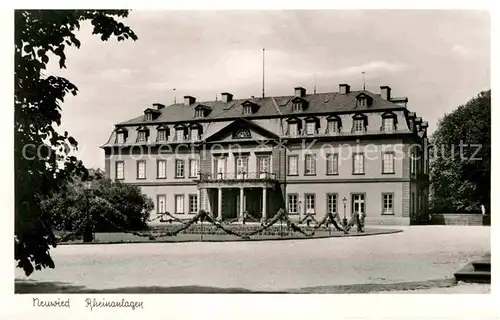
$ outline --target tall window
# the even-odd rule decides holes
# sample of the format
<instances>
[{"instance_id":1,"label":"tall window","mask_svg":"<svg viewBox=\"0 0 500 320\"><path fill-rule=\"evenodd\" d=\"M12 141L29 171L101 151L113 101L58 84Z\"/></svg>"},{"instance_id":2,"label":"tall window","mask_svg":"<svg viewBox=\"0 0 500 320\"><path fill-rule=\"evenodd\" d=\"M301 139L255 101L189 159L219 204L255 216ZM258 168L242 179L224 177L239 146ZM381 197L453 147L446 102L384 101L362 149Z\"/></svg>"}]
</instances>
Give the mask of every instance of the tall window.
<instances>
[{"instance_id":1,"label":"tall window","mask_svg":"<svg viewBox=\"0 0 500 320\"><path fill-rule=\"evenodd\" d=\"M180 214L184 213L184 195L175 195L175 212L176 214Z\"/></svg>"},{"instance_id":2,"label":"tall window","mask_svg":"<svg viewBox=\"0 0 500 320\"><path fill-rule=\"evenodd\" d=\"M122 132L118 133L117 134L116 139L116 143L123 144L125 141L125 134Z\"/></svg>"},{"instance_id":3,"label":"tall window","mask_svg":"<svg viewBox=\"0 0 500 320\"><path fill-rule=\"evenodd\" d=\"M333 175L338 174L338 154L327 154L326 164L327 168L326 173L327 171L327 175Z\"/></svg>"},{"instance_id":4,"label":"tall window","mask_svg":"<svg viewBox=\"0 0 500 320\"><path fill-rule=\"evenodd\" d=\"M166 130L158 130L158 135L157 140L160 141L166 141Z\"/></svg>"},{"instance_id":5,"label":"tall window","mask_svg":"<svg viewBox=\"0 0 500 320\"><path fill-rule=\"evenodd\" d=\"M353 194L352 197L352 213L365 213L365 198L364 194Z\"/></svg>"},{"instance_id":6,"label":"tall window","mask_svg":"<svg viewBox=\"0 0 500 320\"><path fill-rule=\"evenodd\" d=\"M315 214L315 194L306 194L305 197L305 213L308 214Z\"/></svg>"},{"instance_id":7,"label":"tall window","mask_svg":"<svg viewBox=\"0 0 500 320\"><path fill-rule=\"evenodd\" d=\"M138 142L142 142L146 141L146 132L141 130L142 131L138 131L137 143Z\"/></svg>"},{"instance_id":8,"label":"tall window","mask_svg":"<svg viewBox=\"0 0 500 320\"><path fill-rule=\"evenodd\" d=\"M184 129L176 129L176 140L179 141L183 141L184 139Z\"/></svg>"},{"instance_id":9,"label":"tall window","mask_svg":"<svg viewBox=\"0 0 500 320\"><path fill-rule=\"evenodd\" d=\"M292 156L288 156L288 175L298 175L298 155L290 155Z\"/></svg>"},{"instance_id":10,"label":"tall window","mask_svg":"<svg viewBox=\"0 0 500 320\"><path fill-rule=\"evenodd\" d=\"M296 137L298 134L298 124L296 123L289 123L289 136L292 137Z\"/></svg>"},{"instance_id":11,"label":"tall window","mask_svg":"<svg viewBox=\"0 0 500 320\"><path fill-rule=\"evenodd\" d=\"M415 202L415 194L413 191L411 194L411 202L412 214L415 214L416 203Z\"/></svg>"},{"instance_id":12,"label":"tall window","mask_svg":"<svg viewBox=\"0 0 500 320\"><path fill-rule=\"evenodd\" d=\"M217 177L217 178L221 179L225 177L226 171L226 158L224 157L220 157L215 159L215 165L214 165Z\"/></svg>"},{"instance_id":13,"label":"tall window","mask_svg":"<svg viewBox=\"0 0 500 320\"><path fill-rule=\"evenodd\" d=\"M193 194L189 195L189 213L192 214L197 213L198 211L198 197L196 194Z\"/></svg>"},{"instance_id":14,"label":"tall window","mask_svg":"<svg viewBox=\"0 0 500 320\"><path fill-rule=\"evenodd\" d=\"M189 167L190 177L198 177L198 175L199 161L196 159L190 159L189 162Z\"/></svg>"},{"instance_id":15,"label":"tall window","mask_svg":"<svg viewBox=\"0 0 500 320\"><path fill-rule=\"evenodd\" d=\"M125 179L124 178L124 162L122 161L117 161L115 164L115 173L116 179L121 180Z\"/></svg>"},{"instance_id":16,"label":"tall window","mask_svg":"<svg viewBox=\"0 0 500 320\"><path fill-rule=\"evenodd\" d=\"M138 161L137 162L137 179L146 179L146 161L140 160Z\"/></svg>"},{"instance_id":17,"label":"tall window","mask_svg":"<svg viewBox=\"0 0 500 320\"><path fill-rule=\"evenodd\" d=\"M384 193L382 194L383 206L383 214L390 214L390 215L394 214L394 197L393 193Z\"/></svg>"},{"instance_id":18,"label":"tall window","mask_svg":"<svg viewBox=\"0 0 500 320\"><path fill-rule=\"evenodd\" d=\"M157 195L157 214L162 214L166 212L166 195L161 194L163 195Z\"/></svg>"},{"instance_id":19,"label":"tall window","mask_svg":"<svg viewBox=\"0 0 500 320\"><path fill-rule=\"evenodd\" d=\"M355 119L354 122L354 132L363 132L364 130L364 120L362 119Z\"/></svg>"},{"instance_id":20,"label":"tall window","mask_svg":"<svg viewBox=\"0 0 500 320\"><path fill-rule=\"evenodd\" d=\"M288 194L288 213L291 214L298 214L298 195L296 194Z\"/></svg>"},{"instance_id":21,"label":"tall window","mask_svg":"<svg viewBox=\"0 0 500 320\"><path fill-rule=\"evenodd\" d=\"M260 156L258 157L257 158L257 169L260 175L260 178L265 178L270 171L270 163L269 165L270 160L269 156Z\"/></svg>"},{"instance_id":22,"label":"tall window","mask_svg":"<svg viewBox=\"0 0 500 320\"><path fill-rule=\"evenodd\" d=\"M416 166L416 156L415 152L413 152L411 153L410 164L410 172L413 176L415 174Z\"/></svg>"},{"instance_id":23,"label":"tall window","mask_svg":"<svg viewBox=\"0 0 500 320\"><path fill-rule=\"evenodd\" d=\"M199 140L199 129L197 128L191 128L191 137L190 137L192 141L196 141Z\"/></svg>"},{"instance_id":24,"label":"tall window","mask_svg":"<svg viewBox=\"0 0 500 320\"><path fill-rule=\"evenodd\" d=\"M160 179L165 179L166 177L166 160L158 160L157 163L157 178Z\"/></svg>"},{"instance_id":25,"label":"tall window","mask_svg":"<svg viewBox=\"0 0 500 320\"><path fill-rule=\"evenodd\" d=\"M175 159L175 177L178 178L184 178L185 175L184 160L177 159L176 161Z\"/></svg>"},{"instance_id":26,"label":"tall window","mask_svg":"<svg viewBox=\"0 0 500 320\"><path fill-rule=\"evenodd\" d=\"M315 175L316 173L316 159L315 155L307 154L309 155L305 155L305 170L304 174L307 175Z\"/></svg>"},{"instance_id":27,"label":"tall window","mask_svg":"<svg viewBox=\"0 0 500 320\"><path fill-rule=\"evenodd\" d=\"M337 194L327 194L327 212L332 214L337 213Z\"/></svg>"},{"instance_id":28,"label":"tall window","mask_svg":"<svg viewBox=\"0 0 500 320\"><path fill-rule=\"evenodd\" d=\"M244 156L240 156L236 158L236 168L237 178L241 179L245 178L248 173L248 157Z\"/></svg>"},{"instance_id":29,"label":"tall window","mask_svg":"<svg viewBox=\"0 0 500 320\"><path fill-rule=\"evenodd\" d=\"M353 173L356 174L364 174L364 155L362 154L354 154L353 157Z\"/></svg>"},{"instance_id":30,"label":"tall window","mask_svg":"<svg viewBox=\"0 0 500 320\"><path fill-rule=\"evenodd\" d=\"M383 121L383 131L389 132L394 130L394 119L392 118L384 118Z\"/></svg>"},{"instance_id":31,"label":"tall window","mask_svg":"<svg viewBox=\"0 0 500 320\"><path fill-rule=\"evenodd\" d=\"M309 135L314 135L316 130L316 123L314 122L307 122L306 125L306 134Z\"/></svg>"},{"instance_id":32,"label":"tall window","mask_svg":"<svg viewBox=\"0 0 500 320\"><path fill-rule=\"evenodd\" d=\"M383 155L383 166L382 164L383 169L382 173L394 173L394 154L391 152L385 152Z\"/></svg>"},{"instance_id":33,"label":"tall window","mask_svg":"<svg viewBox=\"0 0 500 320\"><path fill-rule=\"evenodd\" d=\"M331 134L338 133L338 121L328 121L327 130L328 133Z\"/></svg>"}]
</instances>

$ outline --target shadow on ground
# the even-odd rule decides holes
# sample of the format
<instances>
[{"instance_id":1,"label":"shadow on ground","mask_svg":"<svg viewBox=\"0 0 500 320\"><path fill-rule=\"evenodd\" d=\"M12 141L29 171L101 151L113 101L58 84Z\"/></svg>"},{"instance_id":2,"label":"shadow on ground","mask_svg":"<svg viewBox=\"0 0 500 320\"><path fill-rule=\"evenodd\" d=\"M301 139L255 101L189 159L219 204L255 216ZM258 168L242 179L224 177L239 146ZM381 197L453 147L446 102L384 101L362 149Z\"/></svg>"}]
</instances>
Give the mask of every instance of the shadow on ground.
<instances>
[{"instance_id":1,"label":"shadow on ground","mask_svg":"<svg viewBox=\"0 0 500 320\"><path fill-rule=\"evenodd\" d=\"M257 293L275 294L294 293L325 293L329 294L358 293L381 293L390 291L415 290L450 287L456 285L455 279L436 279L427 281L379 284L365 284L345 285L327 286L309 287L305 288L280 291L257 291L240 288L224 288L201 286L188 286L166 287L153 286L151 287L130 287L98 290L96 289L89 289L82 286L75 286L71 284L60 282L41 282L30 280L15 280L15 294L36 294L47 293L51 294L58 293L67 294L76 293L111 294L111 293L128 294L139 294L192 293L196 294L221 293L238 293L242 294Z\"/></svg>"}]
</instances>

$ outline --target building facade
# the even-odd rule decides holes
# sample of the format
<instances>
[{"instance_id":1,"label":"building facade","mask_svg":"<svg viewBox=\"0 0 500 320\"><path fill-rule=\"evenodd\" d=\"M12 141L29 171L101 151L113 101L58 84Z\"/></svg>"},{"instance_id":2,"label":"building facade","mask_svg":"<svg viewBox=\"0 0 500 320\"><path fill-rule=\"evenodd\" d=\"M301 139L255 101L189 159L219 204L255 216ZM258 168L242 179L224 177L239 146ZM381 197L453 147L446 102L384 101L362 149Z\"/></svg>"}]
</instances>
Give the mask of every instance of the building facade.
<instances>
[{"instance_id":1,"label":"building facade","mask_svg":"<svg viewBox=\"0 0 500 320\"><path fill-rule=\"evenodd\" d=\"M270 219L281 208L285 208L292 219L302 220L308 215L320 220L328 211L349 218L353 212L365 212L367 224L409 224L428 219L428 180L427 123L407 108L408 99L391 97L391 87L383 86L377 94L364 90L351 92L349 84L340 84L338 92L309 94L301 87L294 88L294 95L243 99L234 99L230 93L223 93L220 101L196 102L195 97L185 96L184 102L167 106L157 103L145 110L141 116L116 125L109 139L102 147L105 152L105 171L111 178L139 186L155 203L154 217L168 212L180 218L188 218L203 208L219 219L238 221L245 212L259 220Z\"/></svg>"}]
</instances>

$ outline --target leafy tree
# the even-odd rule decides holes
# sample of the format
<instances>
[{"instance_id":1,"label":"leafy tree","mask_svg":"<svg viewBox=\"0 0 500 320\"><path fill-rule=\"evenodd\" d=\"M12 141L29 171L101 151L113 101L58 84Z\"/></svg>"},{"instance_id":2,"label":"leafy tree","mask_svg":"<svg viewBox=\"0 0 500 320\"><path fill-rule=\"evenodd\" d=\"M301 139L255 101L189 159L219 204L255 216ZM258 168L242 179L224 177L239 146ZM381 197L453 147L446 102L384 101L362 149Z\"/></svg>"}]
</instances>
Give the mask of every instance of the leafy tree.
<instances>
[{"instance_id":1,"label":"leafy tree","mask_svg":"<svg viewBox=\"0 0 500 320\"><path fill-rule=\"evenodd\" d=\"M18 267L23 268L28 276L33 270L48 267L54 268L54 263L49 252L50 246L56 246L55 238L40 211L40 202L43 197L59 189L69 177L75 174L83 175L86 171L82 163L69 153L77 147L77 141L66 132L59 134L55 127L61 124L61 106L67 94L77 95L77 87L67 79L46 74L45 70L51 56L55 56L61 68L65 68L66 57L65 48L72 46L81 47L75 32L80 28L80 22L89 21L93 26L93 34L99 35L104 42L114 36L118 41L129 39L137 40L137 36L130 28L118 20L128 17L128 10L107 10L103 11L93 10L19 10L14 12L15 18L15 109L14 141L15 185L15 258Z\"/></svg>"},{"instance_id":2,"label":"leafy tree","mask_svg":"<svg viewBox=\"0 0 500 320\"><path fill-rule=\"evenodd\" d=\"M90 239L93 231L98 232L105 232L122 231L115 226L129 230L142 230L147 228L147 222L154 205L153 200L141 193L140 187L113 181L105 176L100 170L91 173L86 185L80 177L76 176L57 192L41 201L42 212L51 229L70 232L74 232L78 235L83 235L85 240L86 233L90 232Z\"/></svg>"},{"instance_id":3,"label":"leafy tree","mask_svg":"<svg viewBox=\"0 0 500 320\"><path fill-rule=\"evenodd\" d=\"M434 212L479 212L482 203L485 207L487 212L490 213L491 171L491 89L480 94L441 119L432 140L433 149L430 176L432 196L430 209Z\"/></svg>"}]
</instances>

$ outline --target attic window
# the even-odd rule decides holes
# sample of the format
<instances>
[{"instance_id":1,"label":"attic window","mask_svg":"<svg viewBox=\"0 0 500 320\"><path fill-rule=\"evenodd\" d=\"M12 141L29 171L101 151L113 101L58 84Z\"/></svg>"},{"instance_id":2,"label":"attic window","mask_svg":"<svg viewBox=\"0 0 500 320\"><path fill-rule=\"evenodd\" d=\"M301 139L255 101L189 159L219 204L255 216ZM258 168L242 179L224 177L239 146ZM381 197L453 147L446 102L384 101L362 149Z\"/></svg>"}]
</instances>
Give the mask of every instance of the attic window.
<instances>
[{"instance_id":1,"label":"attic window","mask_svg":"<svg viewBox=\"0 0 500 320\"><path fill-rule=\"evenodd\" d=\"M116 139L116 143L121 144L123 144L125 141L125 134L122 132L118 133L117 134Z\"/></svg>"},{"instance_id":2,"label":"attic window","mask_svg":"<svg viewBox=\"0 0 500 320\"><path fill-rule=\"evenodd\" d=\"M367 107L367 99L365 98L360 98L358 101L358 106L361 107Z\"/></svg>"},{"instance_id":3,"label":"attic window","mask_svg":"<svg viewBox=\"0 0 500 320\"><path fill-rule=\"evenodd\" d=\"M200 118L204 117L204 110L202 109L199 109L195 110L195 116L196 118Z\"/></svg>"},{"instance_id":4,"label":"attic window","mask_svg":"<svg viewBox=\"0 0 500 320\"><path fill-rule=\"evenodd\" d=\"M250 105L246 105L244 106L243 107L243 114L250 114L252 113L252 109Z\"/></svg>"},{"instance_id":5,"label":"attic window","mask_svg":"<svg viewBox=\"0 0 500 320\"><path fill-rule=\"evenodd\" d=\"M293 111L301 111L302 109L302 102L294 102L293 105Z\"/></svg>"}]
</instances>

